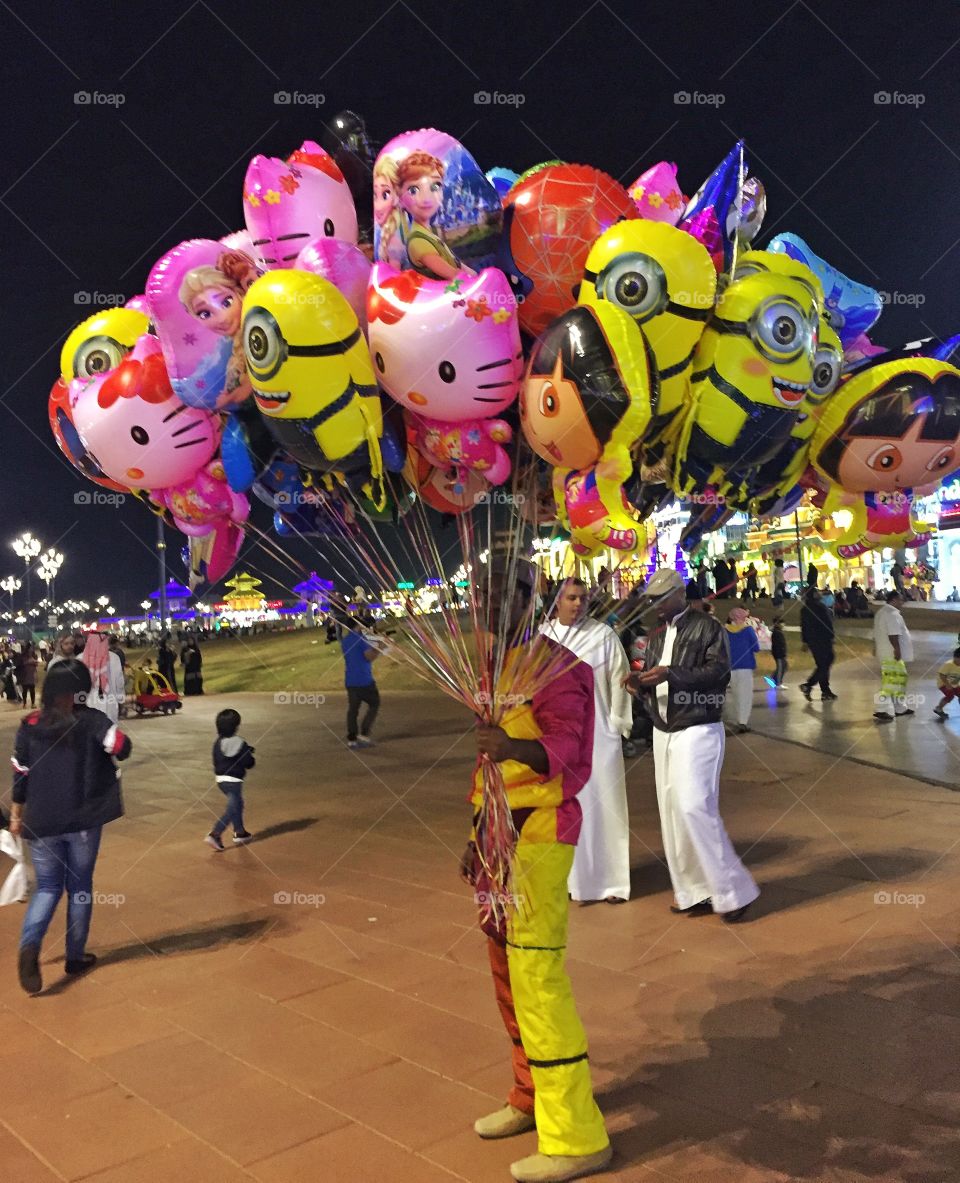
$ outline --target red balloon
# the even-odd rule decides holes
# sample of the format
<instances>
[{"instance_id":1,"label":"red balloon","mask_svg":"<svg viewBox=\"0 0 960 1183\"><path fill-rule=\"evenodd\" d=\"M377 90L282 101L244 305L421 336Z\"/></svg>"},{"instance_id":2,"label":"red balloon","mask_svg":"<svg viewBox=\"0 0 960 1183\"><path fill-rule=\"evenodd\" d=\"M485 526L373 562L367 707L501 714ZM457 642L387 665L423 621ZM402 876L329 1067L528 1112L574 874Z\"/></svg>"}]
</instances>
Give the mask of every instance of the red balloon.
<instances>
[{"instance_id":1,"label":"red balloon","mask_svg":"<svg viewBox=\"0 0 960 1183\"><path fill-rule=\"evenodd\" d=\"M515 267L533 286L519 307L520 327L533 336L539 335L551 321L576 304L576 293L590 247L603 232L620 220L638 218L638 212L626 189L606 173L589 166L570 164L548 165L512 187L504 200L505 210L514 210L505 220L510 232L509 248Z\"/></svg>"},{"instance_id":2,"label":"red balloon","mask_svg":"<svg viewBox=\"0 0 960 1183\"><path fill-rule=\"evenodd\" d=\"M62 453L75 468L96 485L114 491L128 493L128 488L102 475L96 463L89 455L74 426L68 385L58 378L51 388L48 404L48 416L51 430Z\"/></svg>"}]
</instances>

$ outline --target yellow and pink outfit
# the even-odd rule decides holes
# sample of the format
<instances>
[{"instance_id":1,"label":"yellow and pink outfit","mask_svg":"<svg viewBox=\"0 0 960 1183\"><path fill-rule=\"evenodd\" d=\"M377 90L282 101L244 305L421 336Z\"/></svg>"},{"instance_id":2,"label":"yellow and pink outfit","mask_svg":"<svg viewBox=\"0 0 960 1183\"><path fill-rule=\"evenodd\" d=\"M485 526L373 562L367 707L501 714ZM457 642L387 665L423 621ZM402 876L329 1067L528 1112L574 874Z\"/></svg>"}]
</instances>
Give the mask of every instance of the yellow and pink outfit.
<instances>
[{"instance_id":1,"label":"yellow and pink outfit","mask_svg":"<svg viewBox=\"0 0 960 1183\"><path fill-rule=\"evenodd\" d=\"M539 741L548 756L548 772L543 777L524 764L509 759L500 765L518 837L512 868L511 891L515 901L503 932L483 922L498 1005L513 1045L514 1084L507 1101L517 1109L535 1115L540 1154L584 1157L604 1149L610 1142L593 1093L587 1057L587 1042L564 966L568 918L567 884L582 818L576 795L590 777L594 728L593 672L585 663L575 661L528 701L510 708L499 724L511 738ZM478 764L470 801L479 810L482 793L482 774ZM484 891L483 876L478 874L477 892ZM560 648L543 638L539 644ZM509 662L502 681L509 680Z\"/></svg>"}]
</instances>

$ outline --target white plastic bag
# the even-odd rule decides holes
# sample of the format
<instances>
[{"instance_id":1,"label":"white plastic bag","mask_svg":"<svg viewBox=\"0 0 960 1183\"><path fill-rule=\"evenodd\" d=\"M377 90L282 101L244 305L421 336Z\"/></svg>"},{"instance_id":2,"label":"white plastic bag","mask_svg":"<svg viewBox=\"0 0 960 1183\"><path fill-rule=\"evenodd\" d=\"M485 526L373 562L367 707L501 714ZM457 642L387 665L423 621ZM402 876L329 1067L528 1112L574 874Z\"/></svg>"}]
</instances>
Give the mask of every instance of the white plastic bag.
<instances>
[{"instance_id":1,"label":"white plastic bag","mask_svg":"<svg viewBox=\"0 0 960 1183\"><path fill-rule=\"evenodd\" d=\"M25 860L23 844L20 837L12 835L9 830L3 829L0 833L0 852L14 860L14 865L7 875L0 889L0 906L25 901L29 893L29 877Z\"/></svg>"}]
</instances>

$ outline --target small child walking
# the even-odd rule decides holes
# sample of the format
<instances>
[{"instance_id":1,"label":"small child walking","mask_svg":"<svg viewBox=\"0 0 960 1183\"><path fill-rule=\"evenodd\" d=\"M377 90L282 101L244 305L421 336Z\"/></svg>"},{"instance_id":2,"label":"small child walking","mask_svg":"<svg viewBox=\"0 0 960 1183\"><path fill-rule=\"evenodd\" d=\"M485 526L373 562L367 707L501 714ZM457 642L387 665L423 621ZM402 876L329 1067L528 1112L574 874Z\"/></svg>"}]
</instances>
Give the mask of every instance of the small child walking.
<instances>
[{"instance_id":1,"label":"small child walking","mask_svg":"<svg viewBox=\"0 0 960 1183\"><path fill-rule=\"evenodd\" d=\"M221 836L228 826L233 826L233 844L242 845L250 841L253 835L245 829L243 815L243 789L246 772L255 766L254 748L246 743L237 733L241 723L241 715L235 709L225 709L218 713L215 723L218 737L213 746L213 762L216 781L219 788L227 797L226 811L203 841L219 853L225 849Z\"/></svg>"},{"instance_id":2,"label":"small child walking","mask_svg":"<svg viewBox=\"0 0 960 1183\"><path fill-rule=\"evenodd\" d=\"M787 644L782 622L782 617L776 616L773 621L771 632L771 655L775 662L774 687L781 688L784 684L783 680L788 670L788 658Z\"/></svg>"},{"instance_id":3,"label":"small child walking","mask_svg":"<svg viewBox=\"0 0 960 1183\"><path fill-rule=\"evenodd\" d=\"M947 704L960 695L960 647L954 651L952 659L942 665L937 674L937 685L942 697L934 709L934 713L941 719L945 719L947 715L946 708Z\"/></svg>"}]
</instances>

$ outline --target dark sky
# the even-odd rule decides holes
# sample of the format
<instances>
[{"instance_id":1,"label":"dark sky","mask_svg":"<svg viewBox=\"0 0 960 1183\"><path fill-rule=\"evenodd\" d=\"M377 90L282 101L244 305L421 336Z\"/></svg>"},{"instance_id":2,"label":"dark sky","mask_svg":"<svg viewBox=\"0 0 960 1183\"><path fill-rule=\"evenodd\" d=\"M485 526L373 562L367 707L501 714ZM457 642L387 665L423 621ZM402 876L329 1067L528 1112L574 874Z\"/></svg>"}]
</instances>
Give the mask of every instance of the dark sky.
<instances>
[{"instance_id":1,"label":"dark sky","mask_svg":"<svg viewBox=\"0 0 960 1183\"><path fill-rule=\"evenodd\" d=\"M769 214L760 239L791 229L847 274L897 295L872 336L886 345L960 329L956 277L960 268L960 9L952 2L766 3L650 4L627 0L482 4L362 0L358 3L173 0L116 6L11 0L0 7L4 162L0 216L4 242L3 391L0 397L0 476L3 486L0 576L19 568L7 541L27 527L67 554L57 597L107 594L129 611L156 585L152 517L132 501L120 509L74 505L74 493L89 488L59 455L46 424L47 398L64 336L91 310L75 304L76 291L138 293L153 261L184 238L219 236L242 225L240 192L247 161L257 151L284 156L306 138L322 139L323 123L344 107L361 112L377 142L409 128L435 125L462 139L481 164L524 168L549 156L597 165L626 183L659 158L677 161L684 190L691 193L740 135L746 138L752 169L766 184ZM279 577L272 590L294 581L255 548L241 561ZM277 106L277 90L324 95L320 106ZM480 90L523 95L522 105L477 105L473 95ZM124 95L123 106L74 103L77 91ZM303 544L288 549L323 573L323 558ZM676 91L723 99L675 103ZM179 541L170 536L174 572Z\"/></svg>"}]
</instances>

